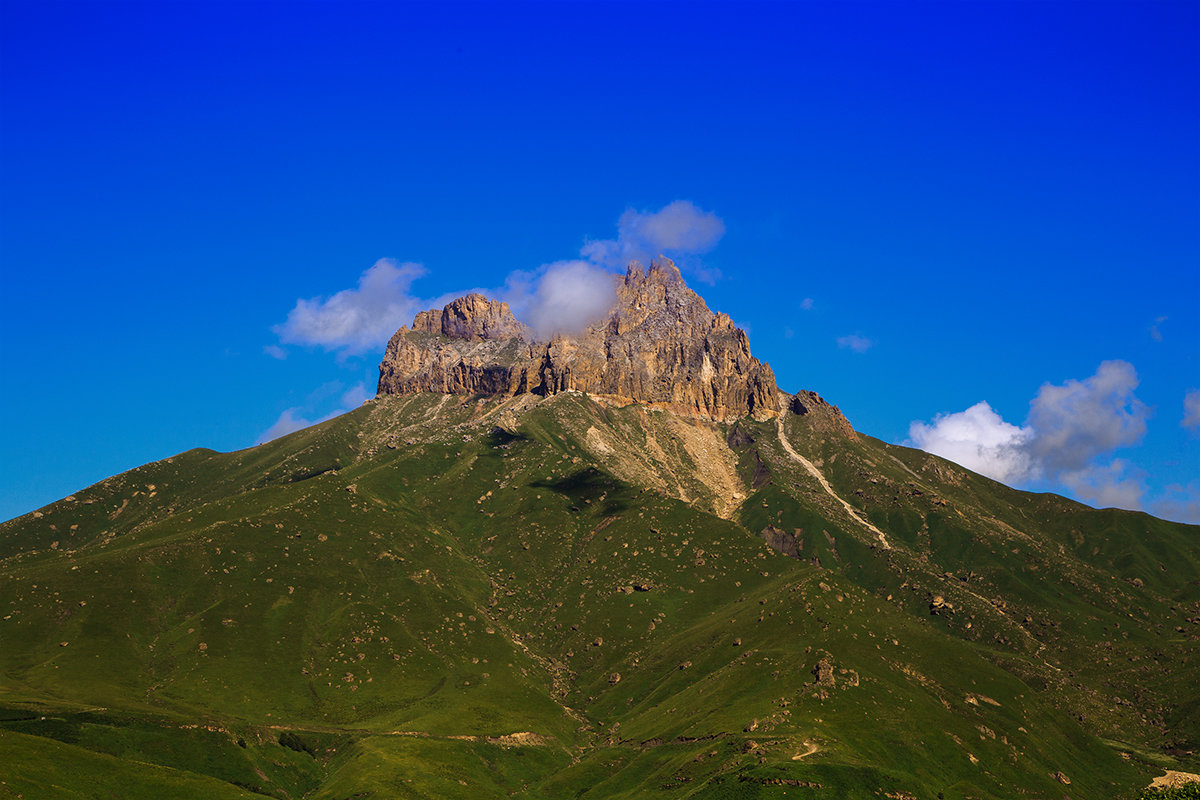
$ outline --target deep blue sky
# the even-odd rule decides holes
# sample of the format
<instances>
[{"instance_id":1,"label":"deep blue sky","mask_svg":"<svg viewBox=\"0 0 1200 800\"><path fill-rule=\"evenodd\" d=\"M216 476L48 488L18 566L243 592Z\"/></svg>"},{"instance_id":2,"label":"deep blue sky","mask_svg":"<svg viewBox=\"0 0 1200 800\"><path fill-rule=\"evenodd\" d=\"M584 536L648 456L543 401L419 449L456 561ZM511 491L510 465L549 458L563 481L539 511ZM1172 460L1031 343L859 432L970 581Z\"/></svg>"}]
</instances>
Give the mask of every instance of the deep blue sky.
<instances>
[{"instance_id":1,"label":"deep blue sky","mask_svg":"<svg viewBox=\"0 0 1200 800\"><path fill-rule=\"evenodd\" d=\"M625 209L652 212L678 199L719 216L727 231L715 248L685 260L685 274L710 304L748 329L755 354L771 363L784 390L815 389L841 407L858 429L893 442L907 439L910 425L985 402L1010 424L1022 426L1042 385L1089 379L1104 361L1123 360L1136 370L1145 434L1088 455L1097 470L1121 458L1145 508L1177 518L1200 519L1200 437L1182 424L1186 391L1200 387L1200 12L1197 2L680 3L430 4L330 2L3 2L0 23L0 413L0 520L24 513L113 473L199 445L224 450L251 446L286 412L312 420L335 409L359 382L372 389L380 349L352 355L292 344L282 360L264 353L297 301L347 290L381 257L423 263L429 272L411 287L421 297L502 284L509 273L576 256L585 239L612 238ZM837 343L851 334L871 343L862 353ZM1046 479L1022 484L1072 493L1071 487Z\"/></svg>"}]
</instances>

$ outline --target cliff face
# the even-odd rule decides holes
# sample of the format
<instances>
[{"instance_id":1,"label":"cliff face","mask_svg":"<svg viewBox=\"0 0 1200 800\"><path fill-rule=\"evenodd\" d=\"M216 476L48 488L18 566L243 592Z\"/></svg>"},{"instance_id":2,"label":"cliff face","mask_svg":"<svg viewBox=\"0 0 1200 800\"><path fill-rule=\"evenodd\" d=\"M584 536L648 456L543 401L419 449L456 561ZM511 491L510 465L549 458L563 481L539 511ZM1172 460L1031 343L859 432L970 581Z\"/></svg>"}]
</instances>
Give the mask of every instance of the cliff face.
<instances>
[{"instance_id":1,"label":"cliff face","mask_svg":"<svg viewBox=\"0 0 1200 800\"><path fill-rule=\"evenodd\" d=\"M749 416L767 418L779 412L779 395L772 370L751 355L747 337L726 314L714 314L685 283L673 263L666 259L655 261L648 271L633 263L617 286L617 300L608 317L575 336L539 341L513 316L507 304L471 294L441 309L418 313L411 330L403 326L390 340L380 368L379 394L405 394L425 391L460 394L510 395L527 392L545 395L571 390L609 397L617 401L661 404L680 413L721 420Z\"/></svg>"},{"instance_id":2,"label":"cliff face","mask_svg":"<svg viewBox=\"0 0 1200 800\"><path fill-rule=\"evenodd\" d=\"M516 319L506 303L490 300L479 294L470 294L452 301L440 311L434 310L418 313L413 324L413 330L443 335L450 338L471 341L502 340L513 338L531 338L531 331Z\"/></svg>"}]
</instances>

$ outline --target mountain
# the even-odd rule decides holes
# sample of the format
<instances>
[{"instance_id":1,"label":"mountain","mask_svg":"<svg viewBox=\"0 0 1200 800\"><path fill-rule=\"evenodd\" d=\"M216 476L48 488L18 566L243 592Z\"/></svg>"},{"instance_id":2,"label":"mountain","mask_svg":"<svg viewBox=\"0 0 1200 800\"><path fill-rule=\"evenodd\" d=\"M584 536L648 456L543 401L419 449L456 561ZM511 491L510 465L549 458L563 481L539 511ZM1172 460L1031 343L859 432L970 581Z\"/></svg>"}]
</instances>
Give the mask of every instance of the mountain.
<instances>
[{"instance_id":1,"label":"mountain","mask_svg":"<svg viewBox=\"0 0 1200 800\"><path fill-rule=\"evenodd\" d=\"M614 311L576 336L539 339L502 304L474 294L419 316L388 343L377 397L348 414L257 447L229 454L197 449L116 476L0 527L0 797L397 798L1133 798L1163 771L1200 772L1200 528L1013 490L942 459L857 433L840 412L813 392L784 393L727 316L712 313L665 260L618 278Z\"/></svg>"},{"instance_id":2,"label":"mountain","mask_svg":"<svg viewBox=\"0 0 1200 800\"><path fill-rule=\"evenodd\" d=\"M750 354L748 339L727 315L711 313L702 299L686 286L676 265L665 259L653 263L647 271L635 262L616 286L616 303L608 316L573 337L558 335L547 341L535 341L530 331L515 319L507 305L473 293L442 308L418 314L411 330L402 327L390 341L380 368L379 394L406 394L417 392L499 395L533 394L547 397L565 391L582 391L618 405L638 402L705 419L729 421L745 416L774 417L778 412L778 391L772 371Z\"/></svg>"}]
</instances>

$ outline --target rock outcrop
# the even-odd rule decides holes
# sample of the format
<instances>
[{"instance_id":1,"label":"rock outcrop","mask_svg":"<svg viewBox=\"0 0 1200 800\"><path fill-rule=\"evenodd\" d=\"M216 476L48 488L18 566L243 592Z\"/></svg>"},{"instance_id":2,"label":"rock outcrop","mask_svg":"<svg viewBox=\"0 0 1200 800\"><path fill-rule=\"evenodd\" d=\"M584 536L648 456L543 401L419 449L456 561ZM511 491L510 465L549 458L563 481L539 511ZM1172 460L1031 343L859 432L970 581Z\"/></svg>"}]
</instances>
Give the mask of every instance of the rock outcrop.
<instances>
[{"instance_id":1,"label":"rock outcrop","mask_svg":"<svg viewBox=\"0 0 1200 800\"><path fill-rule=\"evenodd\" d=\"M830 404L815 392L803 389L789 399L788 406L792 413L804 417L815 430L837 434L856 439L858 435L837 406Z\"/></svg>"},{"instance_id":2,"label":"rock outcrop","mask_svg":"<svg viewBox=\"0 0 1200 800\"><path fill-rule=\"evenodd\" d=\"M528 338L532 335L527 327L515 319L507 303L491 300L479 294L470 294L452 301L439 312L435 310L419 313L414 321L413 329L440 334L450 338L471 341L502 340L514 338Z\"/></svg>"},{"instance_id":3,"label":"rock outcrop","mask_svg":"<svg viewBox=\"0 0 1200 800\"><path fill-rule=\"evenodd\" d=\"M751 356L747 337L726 314L712 313L701 298L686 285L675 265L663 258L646 270L634 262L621 280L615 277L617 301L608 316L574 336L559 335L541 342L513 316L507 304L475 294L461 298L441 309L418 313L411 328L402 327L390 340L380 368L379 394L405 394L424 391L459 394L512 395L525 392L546 395L577 390L617 401L659 404L675 411L710 419L725 420L748 416L767 418L778 414L780 396L770 367Z\"/></svg>"}]
</instances>

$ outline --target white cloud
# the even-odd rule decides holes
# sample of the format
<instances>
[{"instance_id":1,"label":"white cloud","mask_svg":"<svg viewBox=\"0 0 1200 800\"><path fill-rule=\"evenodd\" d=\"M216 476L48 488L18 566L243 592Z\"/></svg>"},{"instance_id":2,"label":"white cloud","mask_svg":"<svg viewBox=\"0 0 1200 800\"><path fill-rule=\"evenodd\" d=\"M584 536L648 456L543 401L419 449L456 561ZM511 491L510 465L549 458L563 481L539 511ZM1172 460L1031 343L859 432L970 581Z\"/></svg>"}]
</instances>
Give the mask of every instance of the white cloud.
<instances>
[{"instance_id":1,"label":"white cloud","mask_svg":"<svg viewBox=\"0 0 1200 800\"><path fill-rule=\"evenodd\" d=\"M839 347L844 349L848 348L857 353L864 353L875 344L873 341L859 334L852 334L846 336L838 337L836 341Z\"/></svg>"},{"instance_id":2,"label":"white cloud","mask_svg":"<svg viewBox=\"0 0 1200 800\"><path fill-rule=\"evenodd\" d=\"M1144 437L1149 410L1132 393L1139 383L1133 366L1126 361L1104 361L1094 375L1082 381L1070 380L1061 385L1044 384L1032 402L1027 424L1035 430L1030 445L1031 456L1045 467L1048 473L1083 469L1096 457L1120 447L1134 444Z\"/></svg>"},{"instance_id":3,"label":"white cloud","mask_svg":"<svg viewBox=\"0 0 1200 800\"><path fill-rule=\"evenodd\" d=\"M292 407L284 410L276 421L265 431L257 437L257 442L263 443L328 420L353 410L374 396L363 381L342 392L343 385L340 381L331 381L322 385L308 395L303 406ZM333 396L338 396L338 407L322 415L313 408L328 407Z\"/></svg>"},{"instance_id":4,"label":"white cloud","mask_svg":"<svg viewBox=\"0 0 1200 800\"><path fill-rule=\"evenodd\" d=\"M1181 422L1181 426L1194 430L1200 429L1200 389L1194 389L1189 391L1185 394L1184 401L1184 416Z\"/></svg>"},{"instance_id":5,"label":"white cloud","mask_svg":"<svg viewBox=\"0 0 1200 800\"><path fill-rule=\"evenodd\" d=\"M274 423L257 438L261 444L316 424L319 420L308 420L299 415L301 408L287 408Z\"/></svg>"},{"instance_id":6,"label":"white cloud","mask_svg":"<svg viewBox=\"0 0 1200 800\"><path fill-rule=\"evenodd\" d=\"M1145 489L1140 474L1126 475L1131 471L1136 473L1124 459L1117 458L1106 464L1090 465L1077 470L1063 472L1057 477L1079 498L1101 508L1114 507L1136 510L1142 509L1142 499Z\"/></svg>"},{"instance_id":7,"label":"white cloud","mask_svg":"<svg viewBox=\"0 0 1200 800\"><path fill-rule=\"evenodd\" d=\"M1024 427L1007 423L986 403L981 402L962 412L937 416L932 423L912 422L907 443L956 462L970 469L1006 483L1018 484L1040 480L1065 487L1079 498L1099 505L1141 509L1144 492L1143 474L1123 459L1105 460L1114 450L1139 443L1145 434L1149 409L1133 395L1139 381L1132 365L1123 361L1104 361L1093 376L1083 380L1069 380L1060 385L1044 384L1033 401Z\"/></svg>"},{"instance_id":8,"label":"white cloud","mask_svg":"<svg viewBox=\"0 0 1200 800\"><path fill-rule=\"evenodd\" d=\"M513 309L514 315L532 327L539 336L547 337L559 333L570 333L580 331L600 319L613 308L616 300L615 274L584 260L558 261L544 266L535 273L522 272L511 275L500 295Z\"/></svg>"},{"instance_id":9,"label":"white cloud","mask_svg":"<svg viewBox=\"0 0 1200 800\"><path fill-rule=\"evenodd\" d=\"M359 406L364 402L375 396L367 388L365 383L359 382L344 393L341 398L341 407L346 410L351 410ZM336 414L344 413L341 410L333 413Z\"/></svg>"},{"instance_id":10,"label":"white cloud","mask_svg":"<svg viewBox=\"0 0 1200 800\"><path fill-rule=\"evenodd\" d=\"M1031 434L1030 430L1007 423L985 402L980 402L961 412L939 415L929 425L916 420L910 425L909 438L916 447L948 459L979 473L1005 483L1023 480L1030 476L1032 465L1025 449Z\"/></svg>"},{"instance_id":11,"label":"white cloud","mask_svg":"<svg viewBox=\"0 0 1200 800\"><path fill-rule=\"evenodd\" d=\"M623 269L633 258L648 261L661 253L694 254L712 249L724 233L724 223L714 213L702 211L689 201L678 200L654 212L627 210L619 217L617 239L587 242L580 250L582 259L552 262L531 270L513 271L498 290L474 290L509 302L516 316L542 336L579 331L604 315L616 301L611 269ZM410 323L417 312L439 307L468 291L453 292L429 301L412 295L411 284L427 272L422 265L383 257L361 275L356 288L343 290L329 297L299 298L285 321L273 328L281 344L315 345L347 356L382 348L400 326ZM692 264L692 274L713 281L720 273ZM263 350L273 358L286 358L286 349L273 344Z\"/></svg>"},{"instance_id":12,"label":"white cloud","mask_svg":"<svg viewBox=\"0 0 1200 800\"><path fill-rule=\"evenodd\" d=\"M801 301L800 306L801 310L807 311L812 310L814 304L814 300L810 297L806 297Z\"/></svg>"},{"instance_id":13,"label":"white cloud","mask_svg":"<svg viewBox=\"0 0 1200 800\"><path fill-rule=\"evenodd\" d=\"M1151 510L1155 515L1166 519L1184 522L1192 524L1200 524L1200 485L1194 482L1186 486L1177 483L1168 485L1163 495L1150 503Z\"/></svg>"},{"instance_id":14,"label":"white cloud","mask_svg":"<svg viewBox=\"0 0 1200 800\"><path fill-rule=\"evenodd\" d=\"M1161 325L1168 320L1168 316L1158 316L1149 328L1149 332L1152 339L1157 342L1163 342L1163 335L1161 331Z\"/></svg>"},{"instance_id":15,"label":"white cloud","mask_svg":"<svg viewBox=\"0 0 1200 800\"><path fill-rule=\"evenodd\" d=\"M578 332L602 318L613 306L616 300L613 270L623 270L632 259L648 262L660 254L686 255L705 252L715 246L725 232L724 223L714 213L702 211L689 201L679 200L651 213L628 209L619 217L617 239L588 241L580 250L581 259L551 262L531 271L515 271L508 276L503 289L493 293L510 304L516 317L529 325L540 336ZM692 275L710 283L720 276L719 271L692 264Z\"/></svg>"},{"instance_id":16,"label":"white cloud","mask_svg":"<svg viewBox=\"0 0 1200 800\"><path fill-rule=\"evenodd\" d=\"M399 327L411 321L416 312L424 308L422 301L410 295L409 289L413 281L425 273L424 267L413 262L397 263L394 259L382 258L360 276L357 288L343 290L328 298L299 299L285 321L273 329L283 343L318 345L328 350L339 350L347 354L356 354L382 346Z\"/></svg>"},{"instance_id":17,"label":"white cloud","mask_svg":"<svg viewBox=\"0 0 1200 800\"><path fill-rule=\"evenodd\" d=\"M587 242L580 252L585 259L595 264L622 270L632 260L648 262L659 254L687 255L706 252L714 247L725 233L724 222L715 213L703 211L689 201L677 200L655 212L642 212L627 208L618 221L618 237L614 240L598 240ZM709 278L713 277L713 271L708 271Z\"/></svg>"},{"instance_id":18,"label":"white cloud","mask_svg":"<svg viewBox=\"0 0 1200 800\"><path fill-rule=\"evenodd\" d=\"M702 211L689 201L676 201L654 212L641 212L628 208L618 220L617 239L587 242L581 249L581 259L550 262L535 269L510 272L501 289L459 291L426 300L412 294L412 283L427 272L422 265L383 257L361 274L355 288L342 290L329 297L299 298L285 321L272 327L281 344L315 345L343 356L381 349L400 326L410 324L417 312L443 306L451 300L474 291L509 302L515 315L542 337L577 332L602 318L615 305L617 277L612 269L623 270L631 259L649 260L660 254L698 254L713 248L725 232L724 223L714 213ZM340 395L340 407L323 416L316 409L327 409L343 385L336 380L319 387L302 405L286 409L258 440L267 441L324 421L354 408L371 396L364 384L360 383ZM288 351L275 343L264 347L264 353L272 358L285 359ZM711 279L716 273L693 264L693 273Z\"/></svg>"}]
</instances>

